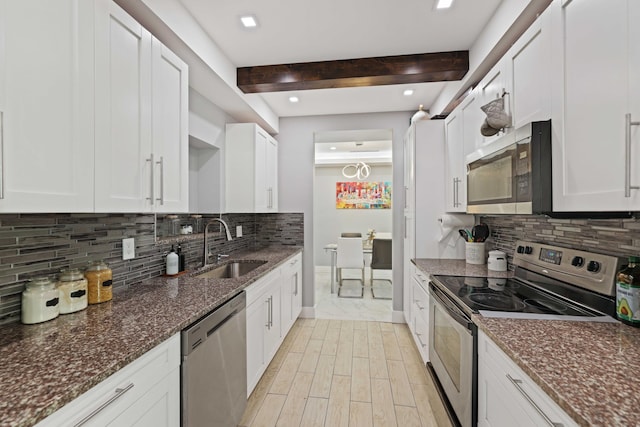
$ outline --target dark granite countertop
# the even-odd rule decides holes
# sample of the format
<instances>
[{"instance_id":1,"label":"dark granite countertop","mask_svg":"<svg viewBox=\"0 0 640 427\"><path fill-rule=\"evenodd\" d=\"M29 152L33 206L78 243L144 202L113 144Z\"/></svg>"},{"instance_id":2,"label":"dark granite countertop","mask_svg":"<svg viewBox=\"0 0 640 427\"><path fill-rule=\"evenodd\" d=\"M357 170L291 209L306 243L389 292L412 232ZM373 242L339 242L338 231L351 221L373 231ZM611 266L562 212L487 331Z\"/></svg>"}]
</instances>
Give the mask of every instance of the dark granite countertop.
<instances>
[{"instance_id":1,"label":"dark granite countertop","mask_svg":"<svg viewBox=\"0 0 640 427\"><path fill-rule=\"evenodd\" d=\"M561 407L581 426L640 426L640 420L640 348L640 330L620 323L606 323L553 320L534 320L495 318L487 318L480 315L472 315L473 322L483 331ZM423 273L435 274L492 277L510 277L514 272L498 272L488 271L485 265L466 264L464 260L414 259L414 263Z\"/></svg>"},{"instance_id":2,"label":"dark granite countertop","mask_svg":"<svg viewBox=\"0 0 640 427\"><path fill-rule=\"evenodd\" d=\"M302 250L298 247L284 247L277 246L254 251L233 253L225 262L236 259L265 260L269 262L237 279L203 279L184 275L177 277L159 277L147 280L115 294L113 301L90 306L84 311L60 316L52 321L34 325L14 324L0 327L0 426L31 426L97 384L204 315Z\"/></svg>"},{"instance_id":3,"label":"dark granite countertop","mask_svg":"<svg viewBox=\"0 0 640 427\"><path fill-rule=\"evenodd\" d=\"M513 277L513 271L499 272L488 270L486 264L479 265L466 263L465 260L457 259L412 259L413 263L424 273L435 275L447 275L477 277L487 277L498 278Z\"/></svg>"},{"instance_id":4,"label":"dark granite countertop","mask_svg":"<svg viewBox=\"0 0 640 427\"><path fill-rule=\"evenodd\" d=\"M581 426L640 426L640 359L640 330L620 323L610 323L486 318L480 315L473 315L474 322L483 331L561 407Z\"/></svg>"}]
</instances>

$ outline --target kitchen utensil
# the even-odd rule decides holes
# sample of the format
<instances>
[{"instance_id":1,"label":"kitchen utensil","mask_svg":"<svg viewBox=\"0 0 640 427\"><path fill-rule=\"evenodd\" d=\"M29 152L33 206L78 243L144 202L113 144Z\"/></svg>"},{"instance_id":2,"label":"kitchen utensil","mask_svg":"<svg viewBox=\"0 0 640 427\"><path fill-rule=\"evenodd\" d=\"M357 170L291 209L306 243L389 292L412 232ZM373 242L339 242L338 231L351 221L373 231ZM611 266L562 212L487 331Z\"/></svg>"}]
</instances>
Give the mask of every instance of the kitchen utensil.
<instances>
[{"instance_id":1,"label":"kitchen utensil","mask_svg":"<svg viewBox=\"0 0 640 427\"><path fill-rule=\"evenodd\" d=\"M472 233L473 241L476 242L484 242L489 236L490 232L489 227L485 224L476 224L472 229Z\"/></svg>"},{"instance_id":2,"label":"kitchen utensil","mask_svg":"<svg viewBox=\"0 0 640 427\"><path fill-rule=\"evenodd\" d=\"M464 240L468 242L469 241L467 231L463 229L458 229L459 233Z\"/></svg>"}]
</instances>

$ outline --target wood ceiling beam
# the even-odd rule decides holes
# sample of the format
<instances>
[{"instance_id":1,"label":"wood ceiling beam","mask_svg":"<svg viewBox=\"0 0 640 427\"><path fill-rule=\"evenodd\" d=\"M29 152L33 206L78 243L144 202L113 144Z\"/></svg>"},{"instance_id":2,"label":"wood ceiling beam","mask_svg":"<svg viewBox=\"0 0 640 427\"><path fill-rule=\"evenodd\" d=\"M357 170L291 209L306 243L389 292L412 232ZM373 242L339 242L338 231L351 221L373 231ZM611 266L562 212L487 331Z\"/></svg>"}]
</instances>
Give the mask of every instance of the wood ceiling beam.
<instances>
[{"instance_id":1,"label":"wood ceiling beam","mask_svg":"<svg viewBox=\"0 0 640 427\"><path fill-rule=\"evenodd\" d=\"M245 93L252 93L335 88L356 87L460 80L467 73L469 66L469 58L468 51L445 52L406 55L300 63L237 68L237 85Z\"/></svg>"}]
</instances>

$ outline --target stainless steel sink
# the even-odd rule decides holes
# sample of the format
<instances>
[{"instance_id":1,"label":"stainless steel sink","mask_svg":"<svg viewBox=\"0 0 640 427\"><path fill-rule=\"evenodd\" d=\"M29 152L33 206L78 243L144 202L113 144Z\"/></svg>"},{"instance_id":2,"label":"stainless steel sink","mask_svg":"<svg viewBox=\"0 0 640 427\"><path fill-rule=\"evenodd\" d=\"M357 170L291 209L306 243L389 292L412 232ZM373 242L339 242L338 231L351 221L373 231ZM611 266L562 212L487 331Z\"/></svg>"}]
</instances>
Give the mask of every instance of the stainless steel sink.
<instances>
[{"instance_id":1,"label":"stainless steel sink","mask_svg":"<svg viewBox=\"0 0 640 427\"><path fill-rule=\"evenodd\" d=\"M268 261L260 260L241 260L237 261L232 261L208 271L194 276L198 278L211 278L215 279L236 278L240 277L265 264Z\"/></svg>"}]
</instances>

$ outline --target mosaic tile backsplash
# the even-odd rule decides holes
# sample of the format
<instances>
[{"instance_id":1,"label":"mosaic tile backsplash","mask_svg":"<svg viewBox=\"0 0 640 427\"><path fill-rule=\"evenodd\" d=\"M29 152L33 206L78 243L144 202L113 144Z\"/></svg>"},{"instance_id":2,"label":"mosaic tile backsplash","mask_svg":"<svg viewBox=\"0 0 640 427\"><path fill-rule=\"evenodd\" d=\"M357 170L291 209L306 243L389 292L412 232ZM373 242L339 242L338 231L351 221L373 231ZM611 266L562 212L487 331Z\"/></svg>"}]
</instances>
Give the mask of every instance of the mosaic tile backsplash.
<instances>
[{"instance_id":1,"label":"mosaic tile backsplash","mask_svg":"<svg viewBox=\"0 0 640 427\"><path fill-rule=\"evenodd\" d=\"M520 215L514 216L497 215L493 216L481 216L480 221L488 224L491 230L491 235L487 242L488 249L498 249L508 253L509 269L513 269L512 256L517 240L525 240L616 256L625 258L631 255L640 255L640 220L632 218L628 219L556 219L541 215Z\"/></svg>"},{"instance_id":2,"label":"mosaic tile backsplash","mask_svg":"<svg viewBox=\"0 0 640 427\"><path fill-rule=\"evenodd\" d=\"M173 245L181 244L189 268L201 266L204 248L202 235L179 236L156 241L155 234L156 219L154 214L1 214L0 219L0 324L16 322L20 320L21 294L25 282L34 277L46 275L55 275L63 268L75 267L84 269L90 261L104 259L113 271L114 292L148 278L160 276L164 273L165 262L164 257ZM223 218L228 224L234 239L229 242L215 225L210 228L210 254L229 253L239 250L257 248L267 244L300 246L304 245L303 222L303 213L279 213L275 214L224 214ZM122 238L135 237L136 259L122 261ZM243 238L236 238L236 225L243 225ZM163 222L159 215L158 224Z\"/></svg>"}]
</instances>

